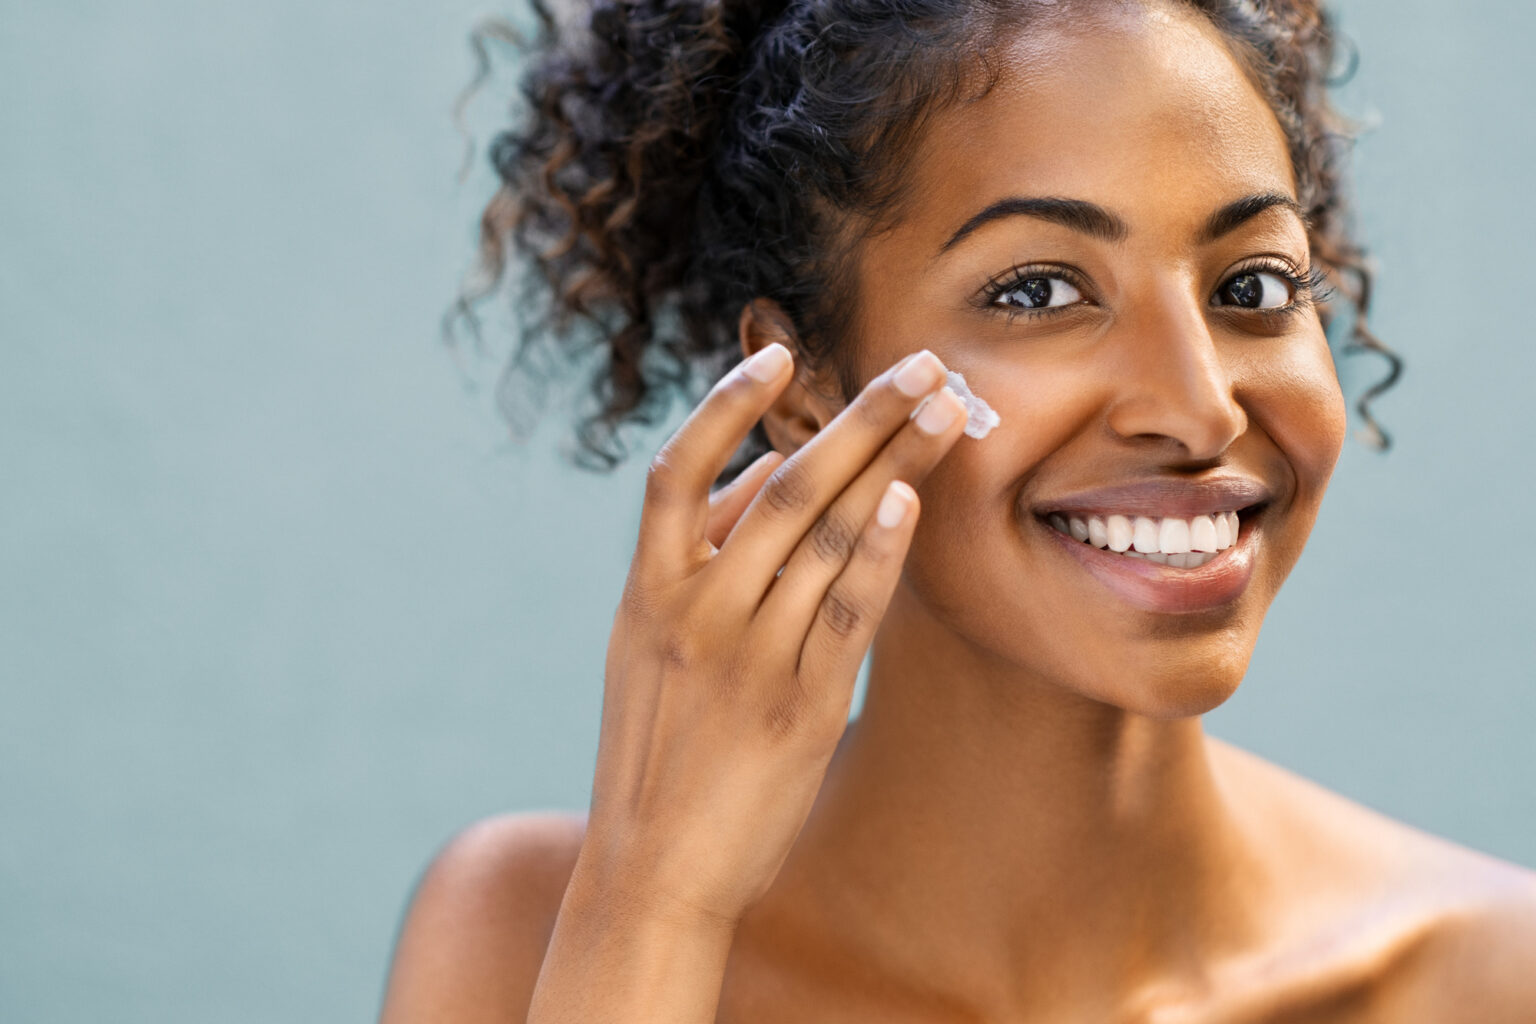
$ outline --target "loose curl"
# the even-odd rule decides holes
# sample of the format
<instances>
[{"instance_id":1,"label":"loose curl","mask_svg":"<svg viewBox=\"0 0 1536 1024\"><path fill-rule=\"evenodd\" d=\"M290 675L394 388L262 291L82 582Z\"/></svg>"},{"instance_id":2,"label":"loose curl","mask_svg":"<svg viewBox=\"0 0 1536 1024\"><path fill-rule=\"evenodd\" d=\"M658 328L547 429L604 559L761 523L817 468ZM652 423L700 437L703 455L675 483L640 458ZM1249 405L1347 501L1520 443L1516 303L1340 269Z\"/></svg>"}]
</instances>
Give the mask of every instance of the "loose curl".
<instances>
[{"instance_id":1,"label":"loose curl","mask_svg":"<svg viewBox=\"0 0 1536 1024\"><path fill-rule=\"evenodd\" d=\"M521 276L519 339L498 387L499 404L515 434L525 433L540 410L543 383L594 353L601 358L589 390L596 408L579 421L577 464L609 469L628 454L620 428L627 423L653 424L666 415L675 396L711 382L736 358L739 311L759 295L777 301L795 326L805 363L833 368L847 398L858 389L845 339L854 311L851 259L859 237L900 213L909 153L930 117L958 98L978 67L990 88L987 41L1041 5L1024 0L596 0L577 31L560 28L542 0L530 0L541 29L521 88L527 109L519 124L496 135L489 156L501 184L480 218L480 263L444 322L449 342L460 318L479 334L473 307L499 289L514 253L535 272ZM1314 0L1174 0L1202 13L1221 33L1268 101L1285 133L1315 256L1354 308L1346 352L1369 351L1386 358L1389 369L1357 402L1367 442L1384 449L1390 442L1372 414L1371 403L1400 376L1402 361L1367 328L1373 270L1349 227L1343 164L1352 134L1328 100L1337 50L1332 21ZM724 473L731 476L769 446L760 424ZM517 38L498 21L471 37L486 73L485 37ZM1325 329L1332 322L1332 303L1319 306Z\"/></svg>"}]
</instances>

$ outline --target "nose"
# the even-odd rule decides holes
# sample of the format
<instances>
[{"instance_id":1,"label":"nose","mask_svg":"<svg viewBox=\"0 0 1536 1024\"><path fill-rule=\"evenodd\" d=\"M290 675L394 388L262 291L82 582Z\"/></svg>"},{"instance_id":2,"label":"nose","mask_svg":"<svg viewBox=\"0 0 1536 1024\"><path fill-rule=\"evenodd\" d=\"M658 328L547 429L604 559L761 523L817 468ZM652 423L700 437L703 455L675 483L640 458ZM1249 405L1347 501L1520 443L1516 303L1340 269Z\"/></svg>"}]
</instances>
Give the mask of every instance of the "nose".
<instances>
[{"instance_id":1,"label":"nose","mask_svg":"<svg viewBox=\"0 0 1536 1024\"><path fill-rule=\"evenodd\" d=\"M1200 303L1191 296L1166 294L1140 304L1136 316L1125 318L1117 326L1121 356L1117 361L1118 376L1107 412L1108 425L1120 438L1176 441L1191 460L1209 460L1222 454L1247 428L1247 414L1236 398L1234 383L1224 365Z\"/></svg>"}]
</instances>

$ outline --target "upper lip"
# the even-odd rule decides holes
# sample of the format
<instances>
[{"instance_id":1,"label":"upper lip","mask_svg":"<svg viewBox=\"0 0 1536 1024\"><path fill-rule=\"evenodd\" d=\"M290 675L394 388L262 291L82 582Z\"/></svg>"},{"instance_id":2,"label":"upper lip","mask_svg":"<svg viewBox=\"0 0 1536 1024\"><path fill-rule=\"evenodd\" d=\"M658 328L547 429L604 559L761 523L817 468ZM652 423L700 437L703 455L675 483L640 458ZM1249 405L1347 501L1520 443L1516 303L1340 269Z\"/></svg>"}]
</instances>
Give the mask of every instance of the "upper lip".
<instances>
[{"instance_id":1,"label":"upper lip","mask_svg":"<svg viewBox=\"0 0 1536 1024\"><path fill-rule=\"evenodd\" d=\"M1036 515L1063 514L1116 514L1154 518L1167 517L1190 517L1226 511L1236 511L1270 501L1273 495L1272 489L1258 479L1233 474L1195 479L1161 478L1080 491L1035 504Z\"/></svg>"}]
</instances>

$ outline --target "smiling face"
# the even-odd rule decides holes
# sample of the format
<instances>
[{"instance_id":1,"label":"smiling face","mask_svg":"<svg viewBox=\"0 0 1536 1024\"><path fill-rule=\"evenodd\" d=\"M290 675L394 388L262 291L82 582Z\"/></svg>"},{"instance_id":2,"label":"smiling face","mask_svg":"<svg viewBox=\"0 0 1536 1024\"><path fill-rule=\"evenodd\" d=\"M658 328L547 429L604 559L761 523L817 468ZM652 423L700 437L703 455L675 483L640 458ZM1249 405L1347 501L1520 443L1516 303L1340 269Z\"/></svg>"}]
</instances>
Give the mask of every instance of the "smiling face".
<instances>
[{"instance_id":1,"label":"smiling face","mask_svg":"<svg viewBox=\"0 0 1536 1024\"><path fill-rule=\"evenodd\" d=\"M1345 435L1344 407L1324 333L1308 296L1309 248L1284 135L1266 102L1209 25L1185 11L1134 5L1085 17L1068 6L993 51L1002 73L982 98L950 107L931 120L913 161L909 202L896 225L863 243L858 255L857 371L864 381L909 352L929 347L1001 415L1001 424L984 439L962 438L919 489L923 509L904 577L881 631L934 627L1037 678L1143 714L1160 717L1201 713L1230 696L1246 669L1263 615L1302 550Z\"/></svg>"}]
</instances>

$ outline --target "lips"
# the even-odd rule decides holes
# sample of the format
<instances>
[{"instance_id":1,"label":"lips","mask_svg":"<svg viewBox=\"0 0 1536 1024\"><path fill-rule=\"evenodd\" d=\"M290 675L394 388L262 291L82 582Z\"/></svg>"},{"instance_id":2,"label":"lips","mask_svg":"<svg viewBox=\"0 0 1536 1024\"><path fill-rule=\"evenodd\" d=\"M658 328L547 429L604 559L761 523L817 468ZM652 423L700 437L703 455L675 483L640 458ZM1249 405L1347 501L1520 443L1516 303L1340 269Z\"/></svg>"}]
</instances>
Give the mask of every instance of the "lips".
<instances>
[{"instance_id":1,"label":"lips","mask_svg":"<svg viewBox=\"0 0 1536 1024\"><path fill-rule=\"evenodd\" d=\"M1273 495L1267 486L1253 478L1230 476L1199 481L1158 480L1079 492L1035 506L1035 517L1051 539L1100 583L1125 602L1148 611L1166 613L1208 611L1236 601L1250 582L1261 537L1262 512Z\"/></svg>"}]
</instances>

